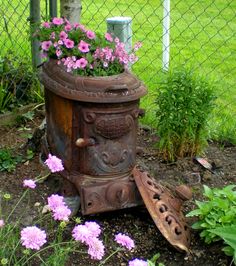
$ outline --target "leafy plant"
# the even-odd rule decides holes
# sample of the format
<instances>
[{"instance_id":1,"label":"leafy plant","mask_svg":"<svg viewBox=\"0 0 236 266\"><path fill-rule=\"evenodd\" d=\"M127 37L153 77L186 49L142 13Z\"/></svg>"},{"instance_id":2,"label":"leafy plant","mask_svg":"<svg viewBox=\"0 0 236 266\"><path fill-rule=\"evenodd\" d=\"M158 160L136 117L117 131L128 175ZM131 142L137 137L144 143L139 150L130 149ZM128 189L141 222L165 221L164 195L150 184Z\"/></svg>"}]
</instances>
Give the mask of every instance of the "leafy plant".
<instances>
[{"instance_id":1,"label":"leafy plant","mask_svg":"<svg viewBox=\"0 0 236 266\"><path fill-rule=\"evenodd\" d=\"M166 266L162 263L160 263L156 264L158 259L160 258L160 253L155 254L150 260L147 260L148 264L148 266L157 266L155 265L160 266Z\"/></svg>"},{"instance_id":2,"label":"leafy plant","mask_svg":"<svg viewBox=\"0 0 236 266\"><path fill-rule=\"evenodd\" d=\"M206 243L210 243L215 241L220 240L219 233L215 233L213 229L222 228L218 230L223 230L222 227L231 226L236 226L236 196L235 185L230 185L225 187L221 189L217 188L212 189L205 185L204 186L204 196L208 199L205 201L196 201L197 208L187 214L187 217L196 216L198 217L198 221L193 224L191 228L201 230L200 236L204 239Z\"/></svg>"},{"instance_id":3,"label":"leafy plant","mask_svg":"<svg viewBox=\"0 0 236 266\"><path fill-rule=\"evenodd\" d=\"M204 78L195 74L191 69L181 68L177 68L165 74L159 88L159 92L156 99L157 109L156 114L158 135L160 136L160 141L158 144L165 160L172 161L179 157L190 156L196 155L202 151L207 142L208 131L207 130L207 123L209 115L213 109L215 96L214 91L214 86Z\"/></svg>"},{"instance_id":4,"label":"leafy plant","mask_svg":"<svg viewBox=\"0 0 236 266\"><path fill-rule=\"evenodd\" d=\"M233 256L233 259L236 266L236 225L232 225L234 226L219 227L215 229L209 230L210 232L215 234L222 238L227 246L223 248L223 250L227 256Z\"/></svg>"},{"instance_id":5,"label":"leafy plant","mask_svg":"<svg viewBox=\"0 0 236 266\"><path fill-rule=\"evenodd\" d=\"M22 158L19 156L13 156L10 150L8 149L0 149L0 171L6 171L10 172L14 170L15 170L17 163L22 161Z\"/></svg>"},{"instance_id":6,"label":"leafy plant","mask_svg":"<svg viewBox=\"0 0 236 266\"><path fill-rule=\"evenodd\" d=\"M11 102L13 97L12 93L8 92L7 89L6 85L4 85L3 81L1 81L0 88L0 112L2 112L7 109L7 107L10 103Z\"/></svg>"}]
</instances>

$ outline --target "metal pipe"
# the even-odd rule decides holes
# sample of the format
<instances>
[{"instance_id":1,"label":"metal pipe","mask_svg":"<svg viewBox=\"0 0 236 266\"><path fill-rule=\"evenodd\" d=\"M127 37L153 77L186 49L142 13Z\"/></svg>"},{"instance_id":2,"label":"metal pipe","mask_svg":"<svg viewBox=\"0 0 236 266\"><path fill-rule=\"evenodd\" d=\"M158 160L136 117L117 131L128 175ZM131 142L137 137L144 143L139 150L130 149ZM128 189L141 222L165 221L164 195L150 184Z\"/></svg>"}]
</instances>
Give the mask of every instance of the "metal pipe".
<instances>
[{"instance_id":1,"label":"metal pipe","mask_svg":"<svg viewBox=\"0 0 236 266\"><path fill-rule=\"evenodd\" d=\"M34 38L33 35L35 33L37 26L38 23L40 23L40 0L30 0L30 19L29 17L30 25L31 43L31 49L32 61L32 65L34 69L41 64L40 52L39 49L40 45L39 41Z\"/></svg>"},{"instance_id":2,"label":"metal pipe","mask_svg":"<svg viewBox=\"0 0 236 266\"><path fill-rule=\"evenodd\" d=\"M165 70L167 71L169 67L170 49L170 0L164 0L163 9L163 57L162 64L163 70Z\"/></svg>"},{"instance_id":3,"label":"metal pipe","mask_svg":"<svg viewBox=\"0 0 236 266\"><path fill-rule=\"evenodd\" d=\"M50 18L57 17L57 0L49 0L49 10Z\"/></svg>"}]
</instances>

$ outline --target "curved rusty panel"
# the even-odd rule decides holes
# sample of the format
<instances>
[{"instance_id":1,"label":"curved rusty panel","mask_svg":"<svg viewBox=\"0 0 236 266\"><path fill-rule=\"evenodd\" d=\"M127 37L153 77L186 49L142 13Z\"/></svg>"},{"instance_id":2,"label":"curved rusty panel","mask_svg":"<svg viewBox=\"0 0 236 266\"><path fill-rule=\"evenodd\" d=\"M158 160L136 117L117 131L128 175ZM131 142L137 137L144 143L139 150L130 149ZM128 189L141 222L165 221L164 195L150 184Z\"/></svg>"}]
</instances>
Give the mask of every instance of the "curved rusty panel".
<instances>
[{"instance_id":1,"label":"curved rusty panel","mask_svg":"<svg viewBox=\"0 0 236 266\"><path fill-rule=\"evenodd\" d=\"M190 233L189 228L184 219L184 216L181 211L182 200L175 198L169 190L157 183L157 181L151 178L146 172L142 172L135 168L132 173L135 180L137 186L147 208L153 220L160 231L163 235L170 243L172 245L179 250L189 252L190 238Z\"/></svg>"}]
</instances>

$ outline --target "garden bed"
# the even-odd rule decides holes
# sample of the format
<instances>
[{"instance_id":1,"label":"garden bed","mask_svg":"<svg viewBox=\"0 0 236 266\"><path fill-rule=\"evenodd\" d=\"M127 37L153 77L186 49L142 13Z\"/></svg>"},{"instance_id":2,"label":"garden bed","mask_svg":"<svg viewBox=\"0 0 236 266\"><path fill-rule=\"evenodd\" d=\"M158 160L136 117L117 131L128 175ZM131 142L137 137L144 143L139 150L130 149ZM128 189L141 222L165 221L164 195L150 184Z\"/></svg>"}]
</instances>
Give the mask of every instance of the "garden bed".
<instances>
[{"instance_id":1,"label":"garden bed","mask_svg":"<svg viewBox=\"0 0 236 266\"><path fill-rule=\"evenodd\" d=\"M125 266L131 258L137 258L150 259L155 253L160 253L160 257L157 261L163 263L167 266L177 266L186 265L190 266L201 265L227 266L230 265L232 258L225 256L221 250L223 246L220 242L209 245L205 244L200 238L198 232L191 230L191 254L187 255L176 250L168 243L158 230L144 206L135 208L90 216L82 217L80 213L77 214L84 221L95 221L100 224L103 232L102 235L105 242L107 256L114 250L114 234L121 232L126 233L134 239L136 246L134 250L125 252L119 252L112 257L103 265L110 266ZM185 203L183 212L186 213L193 209L195 199L202 200L202 187L205 184L211 187L222 187L228 184L236 184L236 147L229 144L224 146L217 143L210 143L206 151L205 155L209 162L214 164L215 170L213 173L205 169L190 158L181 159L174 163L164 163L154 147L154 144L157 139L155 134L148 128L140 128L138 140L138 153L137 164L143 170L148 171L150 175L154 177L163 184L167 186L174 186L185 183L193 188L193 199ZM12 198L5 207L5 211L9 211L19 198L22 193L22 181L27 178L33 179L45 170L39 162L38 154L36 153L33 159L17 165L16 170L12 172L0 172L0 191L10 193ZM13 217L17 218L22 216L21 223L24 226L31 225L43 205L45 205L47 197L51 194L59 191L61 178L56 175L52 175L44 182L39 184L37 188L30 195L30 201L24 201ZM0 148L12 148L15 153L21 153L25 149L26 139L23 135L19 133L19 127L0 127ZM75 253L70 256L67 265L77 265L79 266L96 265L100 264L96 261L89 260L87 253L82 255ZM44 117L40 117L24 126L32 133ZM68 235L69 236L74 223L69 224ZM189 218L188 221L190 225L194 220ZM26 210L24 215L22 215L22 210Z\"/></svg>"}]
</instances>

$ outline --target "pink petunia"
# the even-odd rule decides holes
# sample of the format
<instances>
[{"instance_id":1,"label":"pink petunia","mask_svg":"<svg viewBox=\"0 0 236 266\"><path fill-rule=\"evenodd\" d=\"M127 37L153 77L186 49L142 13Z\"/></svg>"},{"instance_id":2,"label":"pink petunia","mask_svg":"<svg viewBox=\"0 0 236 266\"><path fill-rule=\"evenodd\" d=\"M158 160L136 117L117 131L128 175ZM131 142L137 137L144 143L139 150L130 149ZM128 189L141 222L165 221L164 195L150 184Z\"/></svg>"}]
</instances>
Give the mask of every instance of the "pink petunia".
<instances>
[{"instance_id":1,"label":"pink petunia","mask_svg":"<svg viewBox=\"0 0 236 266\"><path fill-rule=\"evenodd\" d=\"M29 249L33 249L38 250L47 242L46 239L46 235L45 231L40 229L35 226L30 226L21 230L21 241L22 245Z\"/></svg>"},{"instance_id":2,"label":"pink petunia","mask_svg":"<svg viewBox=\"0 0 236 266\"><path fill-rule=\"evenodd\" d=\"M80 59L75 62L77 63L75 63L77 68L84 69L87 65L88 61L84 58L80 58Z\"/></svg>"},{"instance_id":3,"label":"pink petunia","mask_svg":"<svg viewBox=\"0 0 236 266\"><path fill-rule=\"evenodd\" d=\"M52 46L52 42L50 41L43 41L41 44L41 46L42 50L47 51L48 51L51 46Z\"/></svg>"},{"instance_id":4,"label":"pink petunia","mask_svg":"<svg viewBox=\"0 0 236 266\"><path fill-rule=\"evenodd\" d=\"M81 52L85 53L89 52L89 48L90 44L87 43L82 40L81 40L78 46L78 48Z\"/></svg>"},{"instance_id":5,"label":"pink petunia","mask_svg":"<svg viewBox=\"0 0 236 266\"><path fill-rule=\"evenodd\" d=\"M92 31L88 30L86 33L86 36L90 39L95 39L95 33Z\"/></svg>"},{"instance_id":6,"label":"pink petunia","mask_svg":"<svg viewBox=\"0 0 236 266\"><path fill-rule=\"evenodd\" d=\"M34 180L30 179L25 179L23 182L23 187L27 187L33 189L36 187L36 184Z\"/></svg>"},{"instance_id":7,"label":"pink petunia","mask_svg":"<svg viewBox=\"0 0 236 266\"><path fill-rule=\"evenodd\" d=\"M42 25L44 28L50 28L51 24L50 26L50 22L43 22Z\"/></svg>"},{"instance_id":8,"label":"pink petunia","mask_svg":"<svg viewBox=\"0 0 236 266\"><path fill-rule=\"evenodd\" d=\"M52 39L55 39L56 36L55 32L52 32L50 35L51 40Z\"/></svg>"},{"instance_id":9,"label":"pink petunia","mask_svg":"<svg viewBox=\"0 0 236 266\"><path fill-rule=\"evenodd\" d=\"M47 198L48 206L51 211L54 211L57 207L61 206L65 206L64 198L63 197L56 194L53 194Z\"/></svg>"},{"instance_id":10,"label":"pink petunia","mask_svg":"<svg viewBox=\"0 0 236 266\"><path fill-rule=\"evenodd\" d=\"M55 16L52 20L52 23L55 25L61 25L65 22L64 21L62 18L57 18Z\"/></svg>"},{"instance_id":11,"label":"pink petunia","mask_svg":"<svg viewBox=\"0 0 236 266\"><path fill-rule=\"evenodd\" d=\"M62 55L62 51L59 49L57 49L56 52L57 57L60 57Z\"/></svg>"},{"instance_id":12,"label":"pink petunia","mask_svg":"<svg viewBox=\"0 0 236 266\"><path fill-rule=\"evenodd\" d=\"M128 266L148 266L148 262L143 260L137 259L135 259L131 261L130 260Z\"/></svg>"},{"instance_id":13,"label":"pink petunia","mask_svg":"<svg viewBox=\"0 0 236 266\"><path fill-rule=\"evenodd\" d=\"M70 214L71 216L71 210L66 206L61 205L54 208L53 212L53 216L54 220L64 221L68 221L69 219Z\"/></svg>"},{"instance_id":14,"label":"pink petunia","mask_svg":"<svg viewBox=\"0 0 236 266\"><path fill-rule=\"evenodd\" d=\"M88 251L89 256L90 255L92 259L97 260L101 260L105 253L105 249L104 245L101 240L98 239L94 237L95 238L90 239Z\"/></svg>"},{"instance_id":15,"label":"pink petunia","mask_svg":"<svg viewBox=\"0 0 236 266\"><path fill-rule=\"evenodd\" d=\"M65 31L61 31L59 35L60 39L64 41L65 40L67 39L68 35Z\"/></svg>"},{"instance_id":16,"label":"pink petunia","mask_svg":"<svg viewBox=\"0 0 236 266\"><path fill-rule=\"evenodd\" d=\"M105 33L105 39L110 42L114 41L113 40L113 39L110 33Z\"/></svg>"},{"instance_id":17,"label":"pink petunia","mask_svg":"<svg viewBox=\"0 0 236 266\"><path fill-rule=\"evenodd\" d=\"M65 170L64 169L62 162L59 158L53 155L49 154L48 157L48 158L45 162L45 163L51 171L53 173L61 171Z\"/></svg>"},{"instance_id":18,"label":"pink petunia","mask_svg":"<svg viewBox=\"0 0 236 266\"><path fill-rule=\"evenodd\" d=\"M65 39L64 42L65 46L70 49L74 47L74 41L69 39Z\"/></svg>"},{"instance_id":19,"label":"pink petunia","mask_svg":"<svg viewBox=\"0 0 236 266\"><path fill-rule=\"evenodd\" d=\"M134 246L134 241L128 236L124 234L119 233L119 235L118 233L115 237L115 241L122 246L126 247L128 250L132 250L130 249L134 248L135 244Z\"/></svg>"},{"instance_id":20,"label":"pink petunia","mask_svg":"<svg viewBox=\"0 0 236 266\"><path fill-rule=\"evenodd\" d=\"M66 25L64 28L66 31L71 31L72 29L71 23L70 25L69 23L67 24Z\"/></svg>"},{"instance_id":21,"label":"pink petunia","mask_svg":"<svg viewBox=\"0 0 236 266\"><path fill-rule=\"evenodd\" d=\"M2 219L0 219L0 228L2 228L5 224L4 220Z\"/></svg>"}]
</instances>

